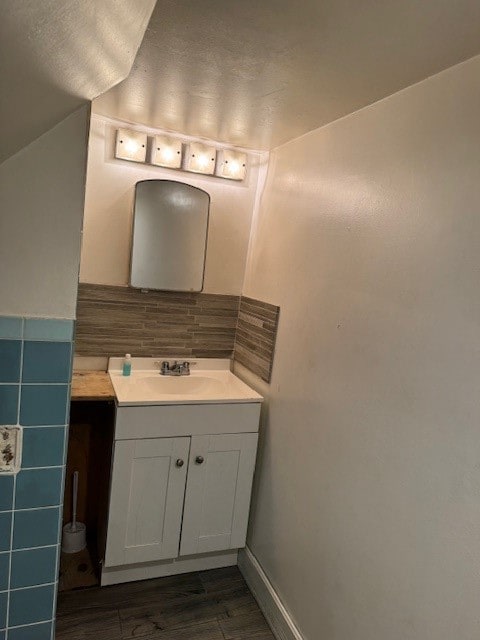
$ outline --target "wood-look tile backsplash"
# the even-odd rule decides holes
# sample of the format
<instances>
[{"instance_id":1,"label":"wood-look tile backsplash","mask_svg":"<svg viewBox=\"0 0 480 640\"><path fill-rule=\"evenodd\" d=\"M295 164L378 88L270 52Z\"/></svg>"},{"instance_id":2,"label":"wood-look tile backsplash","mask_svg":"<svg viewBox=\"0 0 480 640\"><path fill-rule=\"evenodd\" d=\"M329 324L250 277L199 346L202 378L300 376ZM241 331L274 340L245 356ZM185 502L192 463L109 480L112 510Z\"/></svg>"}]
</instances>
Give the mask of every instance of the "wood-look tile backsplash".
<instances>
[{"instance_id":1,"label":"wood-look tile backsplash","mask_svg":"<svg viewBox=\"0 0 480 640\"><path fill-rule=\"evenodd\" d=\"M80 283L78 295L75 350L80 356L121 356L128 352L135 356L158 357L167 356L234 358L266 381L270 380L278 319L279 308L250 298L227 295L155 291L144 293L137 289L122 287Z\"/></svg>"},{"instance_id":2,"label":"wood-look tile backsplash","mask_svg":"<svg viewBox=\"0 0 480 640\"><path fill-rule=\"evenodd\" d=\"M120 356L128 352L135 356L173 356L230 358L233 354L239 302L239 296L191 293L152 291L144 293L137 289L103 285L79 284L75 347L77 355L100 356Z\"/></svg>"},{"instance_id":3,"label":"wood-look tile backsplash","mask_svg":"<svg viewBox=\"0 0 480 640\"><path fill-rule=\"evenodd\" d=\"M273 363L275 345L279 316L279 307L243 296L240 300L240 304L234 351L234 359L262 378L265 382L270 382Z\"/></svg>"}]
</instances>

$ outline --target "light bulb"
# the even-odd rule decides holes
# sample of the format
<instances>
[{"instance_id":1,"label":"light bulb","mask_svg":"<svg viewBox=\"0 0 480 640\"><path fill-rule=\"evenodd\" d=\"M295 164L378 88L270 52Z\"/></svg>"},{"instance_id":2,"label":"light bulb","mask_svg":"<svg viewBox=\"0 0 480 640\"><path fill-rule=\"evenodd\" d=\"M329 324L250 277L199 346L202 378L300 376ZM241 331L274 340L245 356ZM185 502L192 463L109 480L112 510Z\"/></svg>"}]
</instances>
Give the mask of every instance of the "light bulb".
<instances>
[{"instance_id":1,"label":"light bulb","mask_svg":"<svg viewBox=\"0 0 480 640\"><path fill-rule=\"evenodd\" d=\"M215 166L216 150L214 147L208 146L202 143L195 143L191 142L189 146L187 160L185 167L187 171L191 171L208 175L213 175Z\"/></svg>"},{"instance_id":2,"label":"light bulb","mask_svg":"<svg viewBox=\"0 0 480 640\"><path fill-rule=\"evenodd\" d=\"M237 174L240 168L240 164L238 161L234 160L230 162L230 171L233 175Z\"/></svg>"},{"instance_id":3,"label":"light bulb","mask_svg":"<svg viewBox=\"0 0 480 640\"><path fill-rule=\"evenodd\" d=\"M181 168L182 158L182 141L164 134L159 134L154 137L151 149L151 163L158 166L162 166L170 168Z\"/></svg>"},{"instance_id":4,"label":"light bulb","mask_svg":"<svg viewBox=\"0 0 480 640\"><path fill-rule=\"evenodd\" d=\"M139 144L133 140L128 140L125 145L125 148L128 153L132 153L133 154L137 152L139 148Z\"/></svg>"},{"instance_id":5,"label":"light bulb","mask_svg":"<svg viewBox=\"0 0 480 640\"><path fill-rule=\"evenodd\" d=\"M205 155L203 154L199 156L198 161L199 166L203 168L207 166L208 164L208 157Z\"/></svg>"},{"instance_id":6,"label":"light bulb","mask_svg":"<svg viewBox=\"0 0 480 640\"><path fill-rule=\"evenodd\" d=\"M247 157L245 153L235 150L223 149L220 153L220 161L217 166L216 175L225 178L239 181L244 179L246 174L246 169Z\"/></svg>"},{"instance_id":7,"label":"light bulb","mask_svg":"<svg viewBox=\"0 0 480 640\"><path fill-rule=\"evenodd\" d=\"M116 159L117 158L138 162L144 162L146 157L147 139L147 133L139 132L133 130L123 129L117 129L115 155Z\"/></svg>"},{"instance_id":8,"label":"light bulb","mask_svg":"<svg viewBox=\"0 0 480 640\"><path fill-rule=\"evenodd\" d=\"M170 147L167 147L162 150L162 156L164 160L168 161L172 160L174 156L174 152L173 151Z\"/></svg>"}]
</instances>

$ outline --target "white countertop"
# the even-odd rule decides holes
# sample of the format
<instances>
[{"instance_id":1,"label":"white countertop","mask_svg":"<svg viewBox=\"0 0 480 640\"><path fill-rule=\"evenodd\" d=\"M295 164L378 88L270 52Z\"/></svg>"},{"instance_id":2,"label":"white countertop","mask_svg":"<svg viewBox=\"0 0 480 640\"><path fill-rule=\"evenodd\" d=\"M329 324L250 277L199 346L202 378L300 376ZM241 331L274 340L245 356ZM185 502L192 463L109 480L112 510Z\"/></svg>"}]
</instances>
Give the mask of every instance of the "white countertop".
<instances>
[{"instance_id":1,"label":"white countertop","mask_svg":"<svg viewBox=\"0 0 480 640\"><path fill-rule=\"evenodd\" d=\"M179 361L187 360L192 368L189 376L166 376L159 373L160 362L166 360L173 363L173 358L131 358L132 370L130 376L122 376L123 358L110 358L108 370L119 406L151 405L245 403L259 403L263 401L263 397L253 390L230 371L230 360L216 359L178 358Z\"/></svg>"}]
</instances>

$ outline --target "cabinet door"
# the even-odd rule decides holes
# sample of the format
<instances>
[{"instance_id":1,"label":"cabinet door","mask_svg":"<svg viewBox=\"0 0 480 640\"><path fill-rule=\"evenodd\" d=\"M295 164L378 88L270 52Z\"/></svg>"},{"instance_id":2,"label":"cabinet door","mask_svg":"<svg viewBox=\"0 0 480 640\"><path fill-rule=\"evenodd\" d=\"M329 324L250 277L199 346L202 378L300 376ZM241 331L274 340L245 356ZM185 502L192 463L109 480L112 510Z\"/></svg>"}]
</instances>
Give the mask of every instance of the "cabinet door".
<instances>
[{"instance_id":1,"label":"cabinet door","mask_svg":"<svg viewBox=\"0 0 480 640\"><path fill-rule=\"evenodd\" d=\"M178 556L181 524L188 460L190 437L116 441L115 446L112 478L105 566L115 566L174 558Z\"/></svg>"},{"instance_id":2,"label":"cabinet door","mask_svg":"<svg viewBox=\"0 0 480 640\"><path fill-rule=\"evenodd\" d=\"M192 437L182 530L180 555L189 555L245 547L250 500L257 446L258 434L254 433L202 436Z\"/></svg>"}]
</instances>

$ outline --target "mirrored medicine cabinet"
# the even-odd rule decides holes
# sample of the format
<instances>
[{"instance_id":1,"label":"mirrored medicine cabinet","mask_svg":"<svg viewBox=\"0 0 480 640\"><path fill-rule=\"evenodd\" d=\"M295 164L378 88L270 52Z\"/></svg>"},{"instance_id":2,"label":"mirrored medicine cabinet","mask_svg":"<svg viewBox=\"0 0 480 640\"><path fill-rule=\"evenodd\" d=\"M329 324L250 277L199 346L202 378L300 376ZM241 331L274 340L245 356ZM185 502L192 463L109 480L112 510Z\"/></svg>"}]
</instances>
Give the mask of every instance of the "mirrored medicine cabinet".
<instances>
[{"instance_id":1,"label":"mirrored medicine cabinet","mask_svg":"<svg viewBox=\"0 0 480 640\"><path fill-rule=\"evenodd\" d=\"M137 288L158 290L200 292L203 288L204 273L208 231L210 197L208 193L189 184L168 180L145 180L137 183L135 189L130 277L130 286Z\"/></svg>"}]
</instances>

